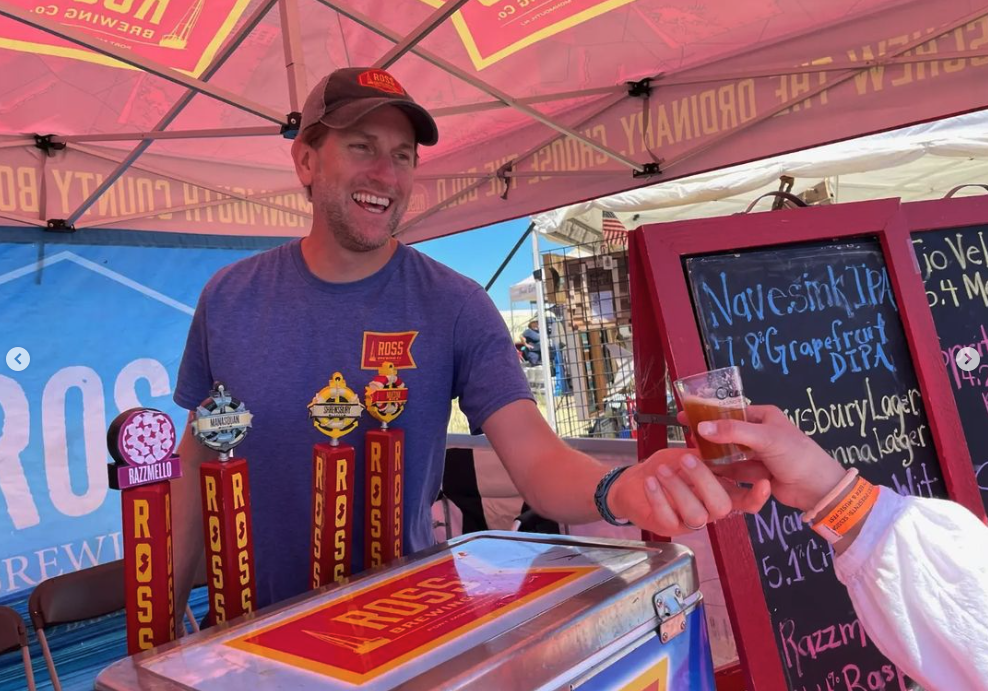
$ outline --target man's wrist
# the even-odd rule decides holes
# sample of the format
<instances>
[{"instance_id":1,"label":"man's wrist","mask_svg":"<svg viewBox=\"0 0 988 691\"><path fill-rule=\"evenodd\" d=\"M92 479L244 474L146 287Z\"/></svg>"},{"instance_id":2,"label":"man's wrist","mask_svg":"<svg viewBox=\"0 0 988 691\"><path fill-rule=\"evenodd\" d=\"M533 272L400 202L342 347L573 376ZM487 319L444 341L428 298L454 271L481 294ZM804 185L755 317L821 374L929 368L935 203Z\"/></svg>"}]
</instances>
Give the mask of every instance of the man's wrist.
<instances>
[{"instance_id":1,"label":"man's wrist","mask_svg":"<svg viewBox=\"0 0 988 691\"><path fill-rule=\"evenodd\" d=\"M631 521L623 520L620 507L615 506L613 489L620 477L630 466L624 466L611 469L604 475L598 484L594 494L595 506L602 519L611 525L620 526L628 525Z\"/></svg>"}]
</instances>

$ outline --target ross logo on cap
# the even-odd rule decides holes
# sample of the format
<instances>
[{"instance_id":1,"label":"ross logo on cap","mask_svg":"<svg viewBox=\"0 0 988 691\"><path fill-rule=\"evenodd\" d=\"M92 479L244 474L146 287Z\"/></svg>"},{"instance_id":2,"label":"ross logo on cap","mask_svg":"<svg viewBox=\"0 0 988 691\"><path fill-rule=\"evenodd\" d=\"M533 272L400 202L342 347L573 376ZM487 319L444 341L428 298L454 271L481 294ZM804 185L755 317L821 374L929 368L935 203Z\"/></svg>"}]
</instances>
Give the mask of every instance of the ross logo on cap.
<instances>
[{"instance_id":1,"label":"ross logo on cap","mask_svg":"<svg viewBox=\"0 0 988 691\"><path fill-rule=\"evenodd\" d=\"M388 72L381 70L369 70L359 75L358 81L361 86L377 89L377 90L401 96L407 95L403 88Z\"/></svg>"}]
</instances>

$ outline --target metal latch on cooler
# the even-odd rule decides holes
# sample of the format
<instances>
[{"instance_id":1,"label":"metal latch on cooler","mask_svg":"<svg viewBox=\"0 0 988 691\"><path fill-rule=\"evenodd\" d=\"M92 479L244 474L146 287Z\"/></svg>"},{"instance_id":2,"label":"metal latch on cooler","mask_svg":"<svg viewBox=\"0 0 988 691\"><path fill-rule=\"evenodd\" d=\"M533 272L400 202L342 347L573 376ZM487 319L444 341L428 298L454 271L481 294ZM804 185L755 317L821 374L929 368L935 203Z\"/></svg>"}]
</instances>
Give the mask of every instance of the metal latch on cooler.
<instances>
[{"instance_id":1,"label":"metal latch on cooler","mask_svg":"<svg viewBox=\"0 0 988 691\"><path fill-rule=\"evenodd\" d=\"M686 618L701 598L701 594L698 590L688 597L684 597L682 589L676 585L672 585L653 595L653 601L659 621L659 634L661 641L667 643L686 630Z\"/></svg>"}]
</instances>

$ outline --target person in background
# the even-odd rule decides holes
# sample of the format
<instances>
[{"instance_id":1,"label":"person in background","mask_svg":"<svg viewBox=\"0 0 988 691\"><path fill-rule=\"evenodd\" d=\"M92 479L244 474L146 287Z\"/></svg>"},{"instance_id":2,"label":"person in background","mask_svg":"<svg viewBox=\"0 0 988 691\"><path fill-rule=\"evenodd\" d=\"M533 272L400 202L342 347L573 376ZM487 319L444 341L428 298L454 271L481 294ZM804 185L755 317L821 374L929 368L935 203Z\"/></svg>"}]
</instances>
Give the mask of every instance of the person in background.
<instances>
[{"instance_id":1,"label":"person in background","mask_svg":"<svg viewBox=\"0 0 988 691\"><path fill-rule=\"evenodd\" d=\"M525 356L531 366L536 366L541 364L541 339L538 321L533 319L529 323L528 327L523 331L522 336L524 343L526 347Z\"/></svg>"},{"instance_id":2,"label":"person in background","mask_svg":"<svg viewBox=\"0 0 988 691\"><path fill-rule=\"evenodd\" d=\"M747 422L728 420L701 423L695 432L711 442L740 444L751 449L756 460L716 467L717 475L741 483L769 481L776 500L804 512L804 520L833 544L836 555L834 566L837 577L845 585L862 626L882 653L929 691L971 691L988 689L988 528L964 507L946 500L901 496L887 486L874 488L843 467L811 439L795 428L780 409L770 406L752 406L747 409ZM839 530L851 526L842 536L827 525Z\"/></svg>"}]
</instances>

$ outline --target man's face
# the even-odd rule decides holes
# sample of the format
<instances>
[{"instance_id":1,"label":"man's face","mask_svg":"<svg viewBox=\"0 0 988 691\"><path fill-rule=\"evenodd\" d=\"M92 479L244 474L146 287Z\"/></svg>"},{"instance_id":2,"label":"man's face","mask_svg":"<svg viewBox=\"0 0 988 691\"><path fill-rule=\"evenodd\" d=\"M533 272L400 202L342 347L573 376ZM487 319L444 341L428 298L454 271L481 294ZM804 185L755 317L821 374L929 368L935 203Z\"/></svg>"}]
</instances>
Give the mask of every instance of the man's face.
<instances>
[{"instance_id":1,"label":"man's face","mask_svg":"<svg viewBox=\"0 0 988 691\"><path fill-rule=\"evenodd\" d=\"M317 149L302 145L292 149L300 180L311 187L314 212L322 217L341 246L352 251L370 251L383 246L393 235L407 207L414 177L415 159L415 141L413 128L407 117L397 107L385 106L371 112L346 129L331 129Z\"/></svg>"}]
</instances>

